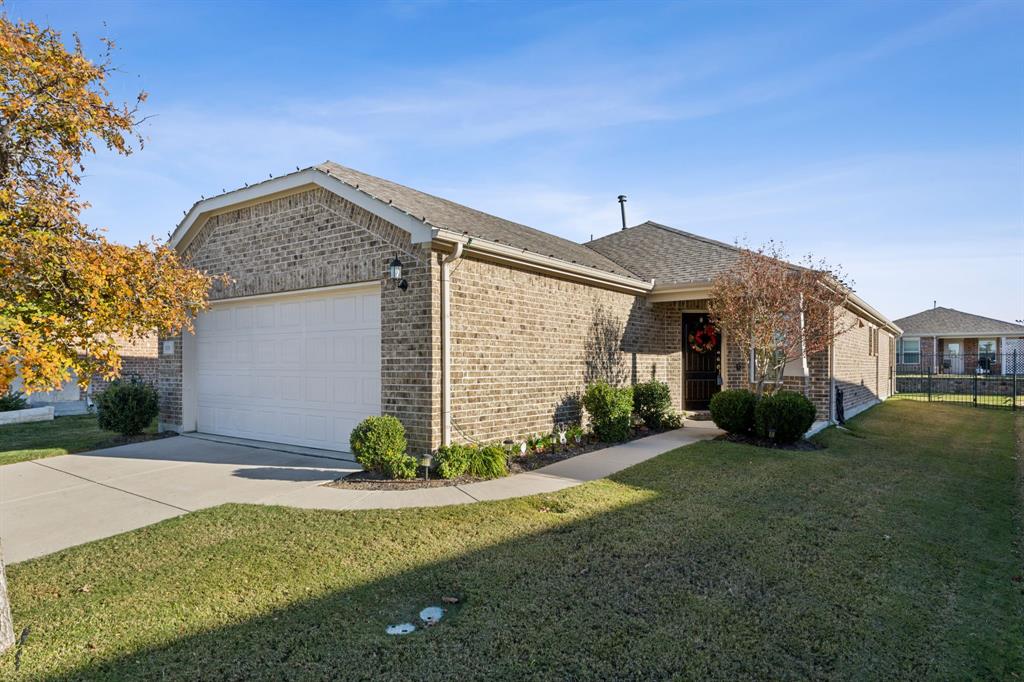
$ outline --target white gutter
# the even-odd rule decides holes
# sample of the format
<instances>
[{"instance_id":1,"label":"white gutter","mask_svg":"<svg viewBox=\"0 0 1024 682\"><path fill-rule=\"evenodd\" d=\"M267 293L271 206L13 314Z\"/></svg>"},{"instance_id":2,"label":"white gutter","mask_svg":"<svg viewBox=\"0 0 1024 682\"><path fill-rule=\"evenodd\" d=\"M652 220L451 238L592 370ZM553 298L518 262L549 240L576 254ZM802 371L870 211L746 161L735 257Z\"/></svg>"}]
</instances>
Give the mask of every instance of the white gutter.
<instances>
[{"instance_id":1,"label":"white gutter","mask_svg":"<svg viewBox=\"0 0 1024 682\"><path fill-rule=\"evenodd\" d=\"M193 205L171 235L169 245L180 252L188 245L193 233L209 216L318 187L325 189L409 232L413 243L423 243L431 240L430 225L423 220L396 207L355 186L346 183L318 168L311 167L198 201Z\"/></svg>"},{"instance_id":2,"label":"white gutter","mask_svg":"<svg viewBox=\"0 0 1024 682\"><path fill-rule=\"evenodd\" d=\"M898 336L902 334L902 329L883 315L873 307L851 291L848 298L848 305L856 312L861 314L866 317L871 318L882 327Z\"/></svg>"},{"instance_id":3,"label":"white gutter","mask_svg":"<svg viewBox=\"0 0 1024 682\"><path fill-rule=\"evenodd\" d=\"M710 282L702 280L683 284L660 284L656 282L654 288L648 296L648 301L652 303L705 299L710 297L712 293Z\"/></svg>"},{"instance_id":4,"label":"white gutter","mask_svg":"<svg viewBox=\"0 0 1024 682\"><path fill-rule=\"evenodd\" d=\"M443 426L442 445L446 446L451 444L451 356L450 329L451 325L450 314L450 264L462 256L464 247L463 242L456 242L453 252L444 257L441 262L441 302L442 382L442 422Z\"/></svg>"},{"instance_id":5,"label":"white gutter","mask_svg":"<svg viewBox=\"0 0 1024 682\"><path fill-rule=\"evenodd\" d=\"M633 277L619 274L537 253L521 248L511 246L435 227L433 234L435 240L455 244L463 244L467 254L477 255L492 261L509 265L527 265L530 269L551 275L574 280L636 294L645 294L653 289L653 282L649 282Z\"/></svg>"}]
</instances>

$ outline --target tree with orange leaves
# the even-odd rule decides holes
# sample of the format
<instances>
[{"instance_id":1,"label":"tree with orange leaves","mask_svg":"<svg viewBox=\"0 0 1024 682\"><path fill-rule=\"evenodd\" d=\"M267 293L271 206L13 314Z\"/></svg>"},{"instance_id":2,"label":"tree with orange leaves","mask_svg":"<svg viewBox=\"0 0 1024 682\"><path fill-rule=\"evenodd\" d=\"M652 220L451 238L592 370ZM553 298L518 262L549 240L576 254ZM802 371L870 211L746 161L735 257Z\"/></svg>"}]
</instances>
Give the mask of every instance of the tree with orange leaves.
<instances>
[{"instance_id":1,"label":"tree with orange leaves","mask_svg":"<svg viewBox=\"0 0 1024 682\"><path fill-rule=\"evenodd\" d=\"M709 316L716 326L725 330L733 344L747 361L755 391L758 395L782 387L787 364L827 350L838 336L850 328L849 317L839 314L852 292L841 269L807 255L799 264L789 263L787 253L779 244L770 243L757 249L743 248L734 264L714 279L709 304Z\"/></svg>"},{"instance_id":2,"label":"tree with orange leaves","mask_svg":"<svg viewBox=\"0 0 1024 682\"><path fill-rule=\"evenodd\" d=\"M116 377L121 366L115 338L138 339L157 330L171 332L191 327L191 319L206 306L210 277L183 264L173 250L156 242L129 246L112 243L79 220L86 205L77 194L84 157L93 153L98 143L124 156L143 144L136 112L146 97L141 92L133 105L112 103L105 83L112 70L110 59L113 44L108 41L102 59L95 63L86 56L77 35L69 51L56 31L27 22L14 22L0 14L0 294L0 392L5 392L19 372L27 392L57 388L73 374L84 384L95 374ZM0 653L13 645L14 637L3 563L0 559Z\"/></svg>"},{"instance_id":3,"label":"tree with orange leaves","mask_svg":"<svg viewBox=\"0 0 1024 682\"><path fill-rule=\"evenodd\" d=\"M137 113L146 96L142 92L132 104L112 102L105 83L112 70L110 41L100 60L89 60L77 35L72 49L67 49L57 31L0 16L0 213L0 391L5 391L18 372L28 392L54 389L75 374L83 385L96 374L114 378L120 370L116 338L135 340L157 331L191 330L191 320L206 304L210 278L184 264L173 250L154 241L131 246L113 243L81 222L80 215L86 206L77 193L85 157L94 153L98 144L124 156L143 144Z\"/></svg>"}]
</instances>

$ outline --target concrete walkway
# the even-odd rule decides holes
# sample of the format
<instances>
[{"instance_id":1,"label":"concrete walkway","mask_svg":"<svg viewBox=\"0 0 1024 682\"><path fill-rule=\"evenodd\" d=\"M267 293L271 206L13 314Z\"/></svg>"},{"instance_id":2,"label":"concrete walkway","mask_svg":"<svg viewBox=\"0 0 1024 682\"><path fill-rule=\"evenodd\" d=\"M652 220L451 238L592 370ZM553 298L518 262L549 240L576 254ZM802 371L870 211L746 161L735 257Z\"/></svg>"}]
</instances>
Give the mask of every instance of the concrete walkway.
<instances>
[{"instance_id":1,"label":"concrete walkway","mask_svg":"<svg viewBox=\"0 0 1024 682\"><path fill-rule=\"evenodd\" d=\"M498 479L457 486L437 487L403 491L348 490L323 486L288 492L262 503L308 508L342 510L446 506L488 500L498 500L556 491L605 477L670 450L714 437L722 433L709 421L686 421L685 428L640 439L588 453L529 472Z\"/></svg>"},{"instance_id":2,"label":"concrete walkway","mask_svg":"<svg viewBox=\"0 0 1024 682\"><path fill-rule=\"evenodd\" d=\"M169 438L96 451L0 466L0 536L5 562L13 563L142 527L165 519L225 503L253 503L333 510L384 508L431 507L510 498L556 491L609 475L674 448L710 438L720 433L710 422L687 422L686 428L649 437L582 455L524 474L473 484L402 491L345 490L321 485L360 469L354 462L310 456L271 449L182 437Z\"/></svg>"},{"instance_id":3,"label":"concrete walkway","mask_svg":"<svg viewBox=\"0 0 1024 682\"><path fill-rule=\"evenodd\" d=\"M0 466L0 540L5 561L13 563L130 530L193 511L229 502L256 503L290 492L317 486L361 469L355 462L319 458L279 451L179 437L173 437L101 450Z\"/></svg>"}]
</instances>

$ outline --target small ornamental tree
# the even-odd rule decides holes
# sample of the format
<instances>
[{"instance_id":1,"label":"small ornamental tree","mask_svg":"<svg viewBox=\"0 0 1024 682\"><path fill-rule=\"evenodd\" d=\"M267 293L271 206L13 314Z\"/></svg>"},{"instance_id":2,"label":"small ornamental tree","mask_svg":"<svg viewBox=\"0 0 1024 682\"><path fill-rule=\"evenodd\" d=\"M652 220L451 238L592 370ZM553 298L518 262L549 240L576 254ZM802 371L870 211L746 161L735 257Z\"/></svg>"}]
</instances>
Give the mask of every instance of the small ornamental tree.
<instances>
[{"instance_id":1,"label":"small ornamental tree","mask_svg":"<svg viewBox=\"0 0 1024 682\"><path fill-rule=\"evenodd\" d=\"M708 314L716 326L726 331L735 347L750 364L751 382L757 397L782 387L786 364L829 349L837 336L849 330L851 323L847 317L839 314L850 296L851 289L840 269L808 255L798 264L790 263L781 245L772 242L757 249L742 248L735 264L713 280Z\"/></svg>"},{"instance_id":2,"label":"small ornamental tree","mask_svg":"<svg viewBox=\"0 0 1024 682\"><path fill-rule=\"evenodd\" d=\"M173 249L155 242L130 246L112 243L79 219L87 205L77 193L86 158L100 145L125 156L142 144L137 109L146 98L143 92L130 104L113 102L105 84L112 71L110 42L98 61L87 56L77 35L68 47L58 32L29 22L13 21L0 12L0 394L4 394L19 371L26 393L58 388L73 372L84 385L97 373L111 379L119 374L118 339L136 340L157 331L172 333L191 328L191 319L205 307L211 278L183 263ZM0 559L0 653L14 642L3 567Z\"/></svg>"},{"instance_id":3,"label":"small ornamental tree","mask_svg":"<svg viewBox=\"0 0 1024 682\"><path fill-rule=\"evenodd\" d=\"M84 386L95 373L112 379L120 373L117 339L138 340L157 330L170 333L191 328L191 319L206 306L210 278L184 264L172 248L153 242L129 246L109 242L100 231L81 223L80 213L88 206L77 193L85 159L100 145L125 156L142 144L137 108L146 98L142 92L131 105L112 101L104 83L113 70L109 57L114 44L105 41L107 48L99 60L89 59L76 35L69 50L59 32L27 22L13 22L0 13L0 283L0 392L5 392L18 371L27 393L58 388L73 372Z\"/></svg>"}]
</instances>

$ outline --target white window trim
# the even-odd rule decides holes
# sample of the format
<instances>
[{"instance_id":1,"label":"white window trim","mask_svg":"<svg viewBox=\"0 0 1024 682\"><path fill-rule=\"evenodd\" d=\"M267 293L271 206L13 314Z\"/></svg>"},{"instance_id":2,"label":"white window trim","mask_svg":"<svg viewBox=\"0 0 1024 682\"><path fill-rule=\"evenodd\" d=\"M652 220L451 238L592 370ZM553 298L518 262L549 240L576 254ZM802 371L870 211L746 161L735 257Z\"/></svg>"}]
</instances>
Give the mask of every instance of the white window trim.
<instances>
[{"instance_id":1,"label":"white window trim","mask_svg":"<svg viewBox=\"0 0 1024 682\"><path fill-rule=\"evenodd\" d=\"M916 364L920 362L921 348L921 337L904 337L899 340L898 349L898 364ZM905 360L905 356L908 351L905 347L906 342L917 342L917 350L910 352L918 354L918 359L917 363L907 363Z\"/></svg>"}]
</instances>

